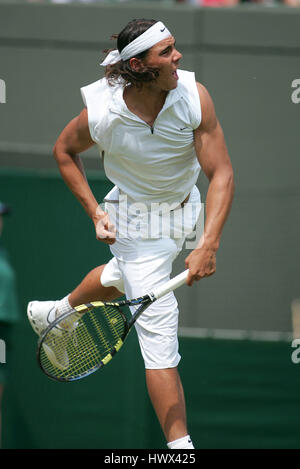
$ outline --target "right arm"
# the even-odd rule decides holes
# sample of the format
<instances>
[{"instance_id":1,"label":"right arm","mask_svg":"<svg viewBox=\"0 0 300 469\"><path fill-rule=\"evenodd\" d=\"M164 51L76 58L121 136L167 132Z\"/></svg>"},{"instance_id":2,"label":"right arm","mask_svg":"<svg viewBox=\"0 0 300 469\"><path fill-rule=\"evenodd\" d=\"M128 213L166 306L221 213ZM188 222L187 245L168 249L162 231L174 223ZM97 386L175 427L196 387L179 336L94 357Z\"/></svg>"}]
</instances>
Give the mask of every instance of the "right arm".
<instances>
[{"instance_id":1,"label":"right arm","mask_svg":"<svg viewBox=\"0 0 300 469\"><path fill-rule=\"evenodd\" d=\"M61 174L66 184L74 195L79 201L88 215L94 223L96 231L97 238L111 245L115 240L113 227L109 223L108 216L100 207L92 192L87 180L81 160L78 154L88 149L95 144L90 135L88 123L88 116L86 107L82 112L69 123L58 137L53 150L54 156Z\"/></svg>"}]
</instances>

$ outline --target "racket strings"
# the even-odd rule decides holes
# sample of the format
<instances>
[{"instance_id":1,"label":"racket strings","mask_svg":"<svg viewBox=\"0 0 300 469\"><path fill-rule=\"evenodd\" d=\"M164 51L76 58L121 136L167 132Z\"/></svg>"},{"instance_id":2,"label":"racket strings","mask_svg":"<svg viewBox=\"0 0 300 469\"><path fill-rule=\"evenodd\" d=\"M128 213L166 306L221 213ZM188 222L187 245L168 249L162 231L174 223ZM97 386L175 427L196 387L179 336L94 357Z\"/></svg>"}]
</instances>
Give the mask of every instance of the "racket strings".
<instances>
[{"instance_id":1,"label":"racket strings","mask_svg":"<svg viewBox=\"0 0 300 469\"><path fill-rule=\"evenodd\" d=\"M50 376L63 380L67 380L76 379L95 370L108 361L115 349L119 348L126 331L126 323L124 318L117 306L103 304L103 306L98 306L79 316L77 312L68 316L67 320L62 321L64 328L59 326L48 333L44 339L40 348L40 363L45 372Z\"/></svg>"}]
</instances>

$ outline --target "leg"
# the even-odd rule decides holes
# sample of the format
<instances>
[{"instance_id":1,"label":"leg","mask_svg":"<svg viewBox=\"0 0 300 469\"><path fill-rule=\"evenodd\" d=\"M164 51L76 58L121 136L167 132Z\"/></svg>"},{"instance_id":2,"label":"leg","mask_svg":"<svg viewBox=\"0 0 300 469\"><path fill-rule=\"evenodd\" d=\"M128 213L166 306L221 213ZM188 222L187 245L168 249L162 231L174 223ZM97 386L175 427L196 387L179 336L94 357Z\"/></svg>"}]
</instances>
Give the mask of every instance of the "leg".
<instances>
[{"instance_id":1,"label":"leg","mask_svg":"<svg viewBox=\"0 0 300 469\"><path fill-rule=\"evenodd\" d=\"M169 368L167 369L146 369L146 379L149 395L161 426L166 438L167 442L173 441L187 435L188 434L186 426L186 414L184 394L179 374L176 368Z\"/></svg>"},{"instance_id":2,"label":"leg","mask_svg":"<svg viewBox=\"0 0 300 469\"><path fill-rule=\"evenodd\" d=\"M90 271L82 281L73 291L68 298L69 302L72 307L93 301L101 300L106 301L110 301L114 299L122 296L123 294L114 287L104 287L101 283L100 278L105 266L106 265L102 265Z\"/></svg>"},{"instance_id":3,"label":"leg","mask_svg":"<svg viewBox=\"0 0 300 469\"><path fill-rule=\"evenodd\" d=\"M167 441L173 445L177 440L189 440L187 429L184 393L177 369L180 358L178 351L178 340L177 336L178 322L178 307L175 295L171 292L159 299L145 310L135 325L142 354L144 359L146 371L146 381L150 398ZM160 257L154 257L143 262L119 262L123 274L125 290L127 297L138 297L169 280L173 257L176 252L173 242L163 239L153 244L153 252L160 251ZM189 448L190 441L183 441L181 448Z\"/></svg>"},{"instance_id":4,"label":"leg","mask_svg":"<svg viewBox=\"0 0 300 469\"><path fill-rule=\"evenodd\" d=\"M101 282L100 278L103 278L103 271L107 265L110 274L114 273L115 264L109 263L106 265L98 266L87 274L80 284L76 287L72 293L67 295L63 299L55 301L33 301L29 302L27 309L28 318L31 325L35 332L40 336L52 321L60 315L69 312L72 308L81 304L99 300L105 301L121 297L123 293L117 289L123 284L117 281L116 282L114 287L114 282L104 287ZM104 275L108 277L106 269Z\"/></svg>"},{"instance_id":5,"label":"leg","mask_svg":"<svg viewBox=\"0 0 300 469\"><path fill-rule=\"evenodd\" d=\"M177 368L167 368L163 369L146 369L146 380L149 394L153 405L167 441L172 441L187 435L186 420L185 402L183 390ZM69 296L69 301L72 306L97 300L110 300L122 296L122 293L114 287L103 287L100 281L102 272L105 266L103 265L92 270Z\"/></svg>"}]
</instances>

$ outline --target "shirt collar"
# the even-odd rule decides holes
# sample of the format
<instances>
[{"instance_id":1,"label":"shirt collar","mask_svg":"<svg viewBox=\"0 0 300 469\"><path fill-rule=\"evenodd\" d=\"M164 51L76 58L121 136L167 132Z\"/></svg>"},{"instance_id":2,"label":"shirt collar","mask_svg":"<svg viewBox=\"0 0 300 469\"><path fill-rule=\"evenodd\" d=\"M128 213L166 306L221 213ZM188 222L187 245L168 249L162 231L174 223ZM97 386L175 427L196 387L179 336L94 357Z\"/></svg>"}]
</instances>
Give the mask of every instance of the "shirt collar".
<instances>
[{"instance_id":1,"label":"shirt collar","mask_svg":"<svg viewBox=\"0 0 300 469\"><path fill-rule=\"evenodd\" d=\"M109 107L111 111L121 114L124 114L132 116L132 112L128 109L123 97L124 85L125 84L121 83L116 85L112 88L112 99L111 103ZM160 112L160 113L164 111L181 99L182 95L180 91L178 86L169 92L167 96L164 104Z\"/></svg>"}]
</instances>

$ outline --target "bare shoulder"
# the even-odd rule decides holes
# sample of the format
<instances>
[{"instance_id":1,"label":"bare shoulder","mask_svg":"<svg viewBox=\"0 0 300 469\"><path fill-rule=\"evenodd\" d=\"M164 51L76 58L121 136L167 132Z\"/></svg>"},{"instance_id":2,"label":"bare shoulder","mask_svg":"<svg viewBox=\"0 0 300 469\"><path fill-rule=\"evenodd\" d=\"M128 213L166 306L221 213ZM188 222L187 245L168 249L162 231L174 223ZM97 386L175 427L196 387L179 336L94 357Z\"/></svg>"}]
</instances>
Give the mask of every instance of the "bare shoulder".
<instances>
[{"instance_id":1,"label":"bare shoulder","mask_svg":"<svg viewBox=\"0 0 300 469\"><path fill-rule=\"evenodd\" d=\"M76 121L77 127L78 136L79 138L81 137L85 139L89 139L90 138L89 125L88 112L86 107L84 108L83 108L79 115L77 117L77 123Z\"/></svg>"},{"instance_id":2,"label":"bare shoulder","mask_svg":"<svg viewBox=\"0 0 300 469\"><path fill-rule=\"evenodd\" d=\"M89 129L87 108L84 108L76 117L71 120L63 130L59 136L55 144L55 148L65 149L71 153L79 153L86 150L90 147L95 144L91 137Z\"/></svg>"},{"instance_id":3,"label":"bare shoulder","mask_svg":"<svg viewBox=\"0 0 300 469\"><path fill-rule=\"evenodd\" d=\"M202 83L196 82L197 88L199 95L201 105L202 119L200 127L202 130L209 131L213 130L217 125L217 119L215 111L215 107L211 96L207 89Z\"/></svg>"},{"instance_id":4,"label":"bare shoulder","mask_svg":"<svg viewBox=\"0 0 300 469\"><path fill-rule=\"evenodd\" d=\"M210 95L207 89L204 85L199 82L196 82L196 84L200 98L205 101L211 99L210 96Z\"/></svg>"}]
</instances>

